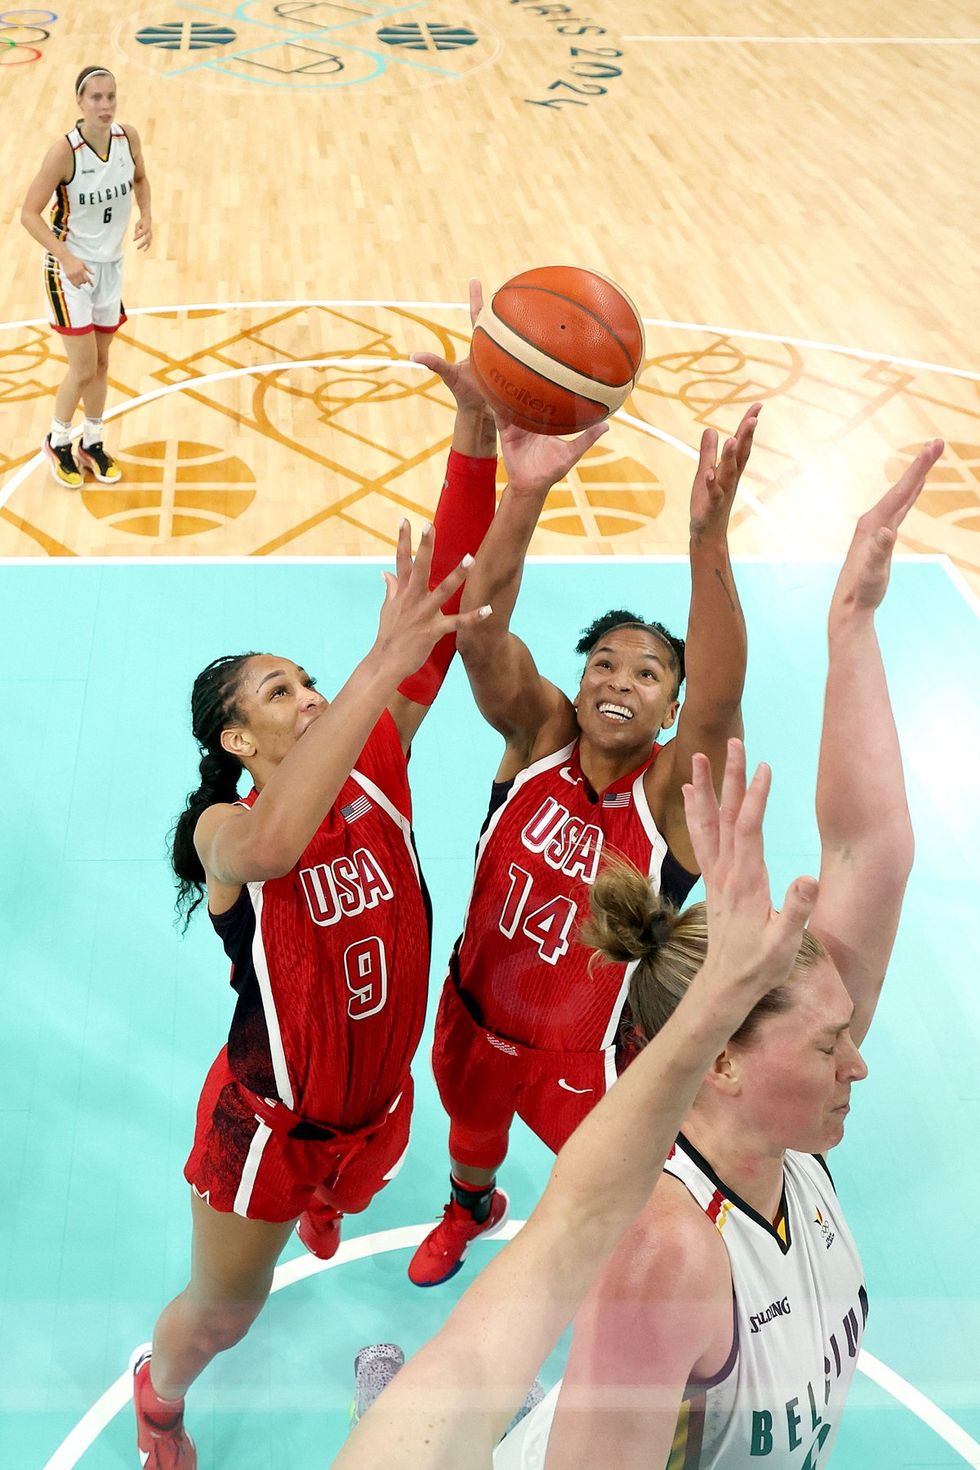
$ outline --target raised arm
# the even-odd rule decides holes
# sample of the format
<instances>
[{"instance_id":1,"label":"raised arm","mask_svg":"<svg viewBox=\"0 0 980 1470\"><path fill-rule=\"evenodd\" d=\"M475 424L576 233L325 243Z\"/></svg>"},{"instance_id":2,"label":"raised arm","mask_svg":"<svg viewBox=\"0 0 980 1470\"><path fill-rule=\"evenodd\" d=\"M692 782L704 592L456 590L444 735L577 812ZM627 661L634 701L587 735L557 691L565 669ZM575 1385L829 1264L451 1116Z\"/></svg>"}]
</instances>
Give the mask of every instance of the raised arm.
<instances>
[{"instance_id":1,"label":"raised arm","mask_svg":"<svg viewBox=\"0 0 980 1470\"><path fill-rule=\"evenodd\" d=\"M457 402L454 427L445 477L435 512L436 546L430 571L430 586L434 586L461 561L464 555L475 555L493 518L496 501L496 427L492 415L476 385L467 360L451 363L432 354L418 353L412 359L438 373ZM436 644L422 666L402 682L388 706L406 751L443 683L456 651L456 636L447 633ZM478 281L470 281L471 317L474 321L482 303ZM448 616L459 611L463 590L460 586L441 611Z\"/></svg>"},{"instance_id":2,"label":"raised arm","mask_svg":"<svg viewBox=\"0 0 980 1470\"><path fill-rule=\"evenodd\" d=\"M250 809L224 804L210 806L199 819L193 839L209 881L231 886L287 874L305 849L341 789L373 727L391 699L400 680L420 664L438 638L481 616L479 612L445 617L439 608L461 584L467 571L461 566L433 591L427 586L434 534L430 528L424 533L413 565L407 521L400 528L395 574L384 573L387 588L376 642L337 695L281 760Z\"/></svg>"},{"instance_id":3,"label":"raised arm","mask_svg":"<svg viewBox=\"0 0 980 1470\"><path fill-rule=\"evenodd\" d=\"M944 447L941 440L928 443L898 482L859 521L832 598L828 625L829 661L818 772L816 807L821 843L820 895L811 926L833 957L856 1008L849 1030L858 1045L869 1030L894 942L904 893L913 858L913 836L907 804L900 749L873 617L887 590L892 555L899 528Z\"/></svg>"},{"instance_id":4,"label":"raised arm","mask_svg":"<svg viewBox=\"0 0 980 1470\"><path fill-rule=\"evenodd\" d=\"M812 879L798 879L789 889L781 913L772 911L762 849L761 822L769 786L769 771L761 766L746 793L743 748L734 741L718 813L706 758L695 760L688 816L708 890L709 956L675 1013L562 1148L542 1199L522 1231L484 1270L458 1303L442 1331L405 1366L362 1418L334 1463L337 1470L371 1470L390 1463L402 1470L488 1470L493 1447L532 1378L633 1219L649 1198L677 1131L709 1065L762 994L788 978L817 888Z\"/></svg>"},{"instance_id":5,"label":"raised arm","mask_svg":"<svg viewBox=\"0 0 980 1470\"><path fill-rule=\"evenodd\" d=\"M527 763L535 744L546 728L554 730L548 742L554 749L576 732L574 713L568 697L540 674L529 650L508 626L521 585L525 556L549 491L564 477L606 430L606 424L595 425L570 441L541 435L500 423L499 430L508 483L470 576L475 579L475 590L468 584L462 601L464 610L492 600L497 628L468 629L459 640L459 649L478 706L489 723L504 736L507 746L502 774L513 775Z\"/></svg>"},{"instance_id":6,"label":"raised arm","mask_svg":"<svg viewBox=\"0 0 980 1470\"><path fill-rule=\"evenodd\" d=\"M761 405L756 402L745 414L734 437L727 440L716 463L718 440L715 430L706 430L701 441L699 462L691 492L690 537L691 598L685 649L686 691L674 737L647 775L648 796L672 851L685 868L694 871L694 856L684 818L682 788L690 779L692 757L696 751L708 755L716 788L720 788L728 739L742 735L741 702L747 659L746 630L728 549L728 525L740 478L748 462Z\"/></svg>"}]
</instances>

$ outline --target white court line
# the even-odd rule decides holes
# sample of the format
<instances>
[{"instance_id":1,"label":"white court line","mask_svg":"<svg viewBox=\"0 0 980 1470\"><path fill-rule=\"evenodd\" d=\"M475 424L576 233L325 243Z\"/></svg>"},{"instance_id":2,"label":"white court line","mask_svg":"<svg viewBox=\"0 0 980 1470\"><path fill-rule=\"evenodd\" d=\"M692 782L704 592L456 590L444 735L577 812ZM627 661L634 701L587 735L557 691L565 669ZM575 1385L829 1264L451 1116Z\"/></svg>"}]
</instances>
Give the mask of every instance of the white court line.
<instances>
[{"instance_id":1,"label":"white court line","mask_svg":"<svg viewBox=\"0 0 980 1470\"><path fill-rule=\"evenodd\" d=\"M744 329L643 317L644 325L690 331L701 331L833 352L863 360L880 361L980 382L979 372L836 344ZM352 367L401 366L422 368L408 360L368 356L314 359L255 365L187 379L130 399L104 412L107 419L177 391L237 377L311 367L342 366ZM352 307L396 307L406 310L441 309L467 311L469 306L456 302L408 302L378 299L325 299L313 301L262 301L235 303L202 303L163 307L135 308L129 316L156 315L195 311L264 308L290 309L299 306ZM773 513L745 486L745 475L736 495L764 522L783 548L786 559L797 560L787 530ZM697 460L698 452L674 436L621 410L615 417L674 448L689 458ZM0 509L45 457L40 452L17 470L0 490ZM45 317L19 322L0 323L0 329L22 326L49 325ZM951 567L949 573L975 611L975 600L964 580L955 578ZM313 558L328 565L332 558ZM288 559L300 565L306 558ZM71 437L79 437L80 427ZM166 563L168 558L153 559Z\"/></svg>"},{"instance_id":2,"label":"white court line","mask_svg":"<svg viewBox=\"0 0 980 1470\"><path fill-rule=\"evenodd\" d=\"M980 1444L916 1388L876 1358L862 1350L858 1359L857 1367L943 1439L973 1470L980 1470ZM342 1242L335 1256L330 1261L321 1261L307 1253L276 1267L272 1289L273 1293L319 1273L358 1260L417 1245L431 1229L431 1221L421 1225L394 1228ZM103 1430L131 1399L131 1374L127 1370L116 1379L78 1422L43 1466L41 1470L72 1470ZM511 1220L495 1237L498 1242L512 1239L524 1225L524 1220Z\"/></svg>"},{"instance_id":3,"label":"white court line","mask_svg":"<svg viewBox=\"0 0 980 1470\"><path fill-rule=\"evenodd\" d=\"M297 307L362 307L401 308L408 311L434 309L469 311L468 305L457 301L449 302L422 301L418 302L379 298L356 299L311 298L294 300L282 299L208 303L186 303L169 306L139 307L127 310L127 320L138 316L233 310L268 309L287 310ZM0 330L32 326L51 326L48 316L0 323Z\"/></svg>"},{"instance_id":4,"label":"white court line","mask_svg":"<svg viewBox=\"0 0 980 1470\"><path fill-rule=\"evenodd\" d=\"M663 442L694 461L699 460L699 451L672 435L626 412L619 411L615 417ZM789 541L784 527L766 506L744 486L744 472L736 493L769 528L787 551L789 550Z\"/></svg>"},{"instance_id":5,"label":"white court line","mask_svg":"<svg viewBox=\"0 0 980 1470\"><path fill-rule=\"evenodd\" d=\"M403 367L429 373L429 368L408 359L374 356L334 357L300 360L285 360L224 370L164 385L141 395L123 401L104 412L103 419L108 420L174 393L193 390L205 385L253 375L284 373L297 369L335 367L351 369L385 367ZM633 416L619 411L612 417L620 418L629 425L682 451L686 456L698 460L698 453L680 440ZM790 544L787 534L770 511L740 484L736 493L767 525L788 552ZM19 487L46 459L42 450L15 471L0 491L0 509L4 506ZM72 430L72 439L78 438L83 430L81 425Z\"/></svg>"},{"instance_id":6,"label":"white court line","mask_svg":"<svg viewBox=\"0 0 980 1470\"><path fill-rule=\"evenodd\" d=\"M844 345L729 326L643 317L644 325L692 332L701 331L753 340L760 340L833 352L863 360L876 361L959 377L980 382L980 371L967 370L898 355L851 347ZM436 309L468 312L468 305L458 302L410 302L379 298L375 299L315 299L204 303L187 303L179 305L135 308L128 312L128 318L144 315L163 315L184 312L266 309L271 308L287 310L298 307L364 307L399 308L406 311ZM48 318L42 317L0 324L0 330L31 326L49 326Z\"/></svg>"},{"instance_id":7,"label":"white court line","mask_svg":"<svg viewBox=\"0 0 980 1470\"><path fill-rule=\"evenodd\" d=\"M339 366L354 369L363 367L396 366L414 368L427 372L427 368L409 361L384 357L332 357L294 361L286 360L237 368L190 378L177 383L168 384L144 394L125 400L104 412L103 419L107 420L176 392L188 391L204 385L246 376L288 372L293 369ZM0 492L0 509L6 504L12 494L35 469L44 463L44 451L40 451L17 470ZM83 426L78 426L72 431L71 439L79 438Z\"/></svg>"},{"instance_id":8,"label":"white court line","mask_svg":"<svg viewBox=\"0 0 980 1470\"><path fill-rule=\"evenodd\" d=\"M944 565L947 574L953 584L976 616L980 618L980 599L967 582L961 571L955 564L950 557L944 554L938 558Z\"/></svg>"},{"instance_id":9,"label":"white court line","mask_svg":"<svg viewBox=\"0 0 980 1470\"><path fill-rule=\"evenodd\" d=\"M862 1350L859 1357L858 1367L863 1373L906 1407L948 1444L967 1464L980 1470L980 1445L958 1424L914 1386L874 1356Z\"/></svg>"},{"instance_id":10,"label":"white court line","mask_svg":"<svg viewBox=\"0 0 980 1470\"><path fill-rule=\"evenodd\" d=\"M980 44L980 38L941 37L840 37L732 35L648 35L624 35L621 40L628 41L673 44L760 44L787 45L827 45L974 46Z\"/></svg>"}]
</instances>

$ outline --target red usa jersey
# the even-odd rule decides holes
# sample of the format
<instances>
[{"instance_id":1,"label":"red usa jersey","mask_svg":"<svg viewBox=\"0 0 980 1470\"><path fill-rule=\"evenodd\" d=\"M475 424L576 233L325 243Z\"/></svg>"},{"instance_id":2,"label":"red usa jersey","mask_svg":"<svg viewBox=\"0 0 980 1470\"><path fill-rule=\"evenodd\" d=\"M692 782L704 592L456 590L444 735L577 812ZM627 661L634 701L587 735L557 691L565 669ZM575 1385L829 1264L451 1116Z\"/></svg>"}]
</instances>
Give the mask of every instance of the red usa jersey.
<instances>
[{"instance_id":1,"label":"red usa jersey","mask_svg":"<svg viewBox=\"0 0 980 1470\"><path fill-rule=\"evenodd\" d=\"M284 877L246 884L232 909L211 919L232 962L232 983L239 996L229 1037L228 1052L232 1073L253 1092L279 1100L306 1118L352 1130L373 1120L401 1085L418 1045L425 1019L430 948L428 903L413 843L406 761L393 720L386 712L373 730L332 807L294 868ZM258 795L254 789L242 803L251 806Z\"/></svg>"},{"instance_id":2,"label":"red usa jersey","mask_svg":"<svg viewBox=\"0 0 980 1470\"><path fill-rule=\"evenodd\" d=\"M578 929L588 915L588 889L595 879L605 850L615 851L651 877L652 885L679 906L697 879L674 859L651 814L644 789L644 774L661 749L656 746L645 762L597 796L581 771L578 740L530 765L515 778L501 804L492 811L478 845L474 885L453 966L459 985L481 1023L499 1035L540 1049L570 1051L604 1050L614 1043L628 987L627 966L597 961L589 972L591 951L577 940Z\"/></svg>"}]
</instances>

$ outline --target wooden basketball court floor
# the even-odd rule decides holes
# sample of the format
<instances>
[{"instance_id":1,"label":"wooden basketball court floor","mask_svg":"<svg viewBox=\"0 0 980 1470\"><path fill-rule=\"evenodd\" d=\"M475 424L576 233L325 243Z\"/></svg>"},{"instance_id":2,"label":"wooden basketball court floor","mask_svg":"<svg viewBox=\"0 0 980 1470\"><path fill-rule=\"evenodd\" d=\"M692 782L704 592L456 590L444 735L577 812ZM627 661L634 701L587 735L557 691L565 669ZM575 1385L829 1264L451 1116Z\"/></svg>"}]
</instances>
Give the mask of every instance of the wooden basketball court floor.
<instances>
[{"instance_id":1,"label":"wooden basketball court floor","mask_svg":"<svg viewBox=\"0 0 980 1470\"><path fill-rule=\"evenodd\" d=\"M370 640L396 520L432 511L452 422L446 392L406 360L413 350L466 352L465 279L495 283L549 260L590 265L624 283L647 319L647 362L640 386L601 444L548 502L522 598L520 624L554 678L575 680L570 644L591 610L632 601L682 627L686 610L685 529L692 451L705 424L728 432L754 398L766 405L731 535L752 638L746 719L751 753L777 770L769 841L776 885L815 862L812 793L824 658L821 620L853 518L926 437L945 436L949 448L907 526L881 630L907 759L919 854L887 997L867 1051L871 1069L834 1169L866 1260L873 1305L864 1361L834 1463L841 1467L980 1465L980 1270L976 1263L978 1094L977 592L980 587L980 281L975 220L980 14L974 4L672 4L288 0L122 8L88 0L83 8L0 11L6 268L0 280L0 608L0 719L9 775L2 848L4 1094L1 1103L0 1464L31 1470L110 1470L136 1462L121 1370L185 1275L189 1234L183 1164L199 1085L231 1014L215 942L199 923L183 941L173 931L163 839L195 768L184 715L192 676L216 652L257 645L296 655L334 688ZM201 1378L189 1408L203 1467L326 1467L344 1435L352 1352L375 1336L414 1346L434 1331L490 1245L443 1291L415 1293L403 1277L409 1249L445 1199L445 1128L422 1049L417 1124L408 1162L325 1273L290 1247L279 1290L249 1339ZM127 322L112 350L109 443L126 470L123 485L61 492L37 456L64 361L44 322L39 251L16 223L23 194L50 140L73 124L73 75L95 61L115 70L122 118L141 131L153 191L154 249L126 257ZM456 931L496 748L455 671L412 760L420 845L438 910L433 984ZM534 1205L549 1164L543 1148L519 1131L505 1178L520 1217Z\"/></svg>"}]
</instances>

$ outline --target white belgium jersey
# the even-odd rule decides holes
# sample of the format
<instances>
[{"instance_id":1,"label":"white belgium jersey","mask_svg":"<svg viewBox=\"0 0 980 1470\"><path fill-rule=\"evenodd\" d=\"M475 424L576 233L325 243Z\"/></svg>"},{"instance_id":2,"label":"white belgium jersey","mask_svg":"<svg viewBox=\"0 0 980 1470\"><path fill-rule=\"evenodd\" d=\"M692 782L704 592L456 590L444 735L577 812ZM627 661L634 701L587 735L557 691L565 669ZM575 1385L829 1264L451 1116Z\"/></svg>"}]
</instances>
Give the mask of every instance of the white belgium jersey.
<instances>
[{"instance_id":1,"label":"white belgium jersey","mask_svg":"<svg viewBox=\"0 0 980 1470\"><path fill-rule=\"evenodd\" d=\"M665 1168L683 1183L718 1229L728 1252L734 1288L735 1333L731 1358L711 1382L689 1384L666 1465L650 1463L650 1470L823 1470L829 1459L854 1371L869 1307L860 1258L843 1218L827 1167L817 1157L789 1152L785 1158L781 1232L730 1191L686 1139L680 1137ZM558 1394L558 1386L497 1448L494 1470L544 1470L548 1436Z\"/></svg>"},{"instance_id":2,"label":"white belgium jersey","mask_svg":"<svg viewBox=\"0 0 980 1470\"><path fill-rule=\"evenodd\" d=\"M51 217L51 228L58 239L65 242L71 252L86 262L99 264L115 261L122 257L125 233L131 212L135 166L127 135L120 124L112 123L107 155L104 159L84 140L77 126L67 136L73 151L73 172L69 181L58 185Z\"/></svg>"}]
</instances>

